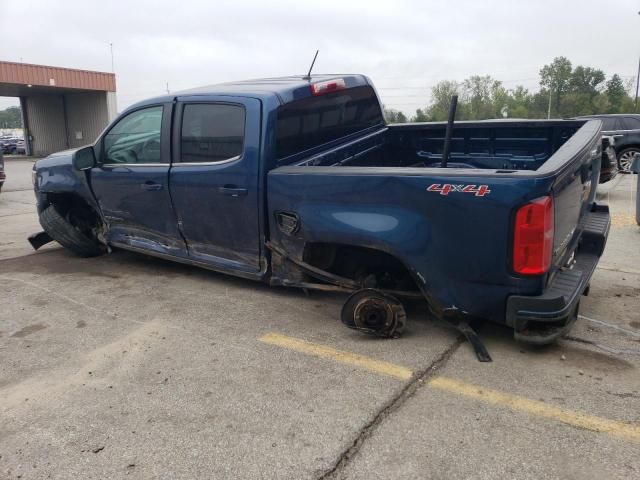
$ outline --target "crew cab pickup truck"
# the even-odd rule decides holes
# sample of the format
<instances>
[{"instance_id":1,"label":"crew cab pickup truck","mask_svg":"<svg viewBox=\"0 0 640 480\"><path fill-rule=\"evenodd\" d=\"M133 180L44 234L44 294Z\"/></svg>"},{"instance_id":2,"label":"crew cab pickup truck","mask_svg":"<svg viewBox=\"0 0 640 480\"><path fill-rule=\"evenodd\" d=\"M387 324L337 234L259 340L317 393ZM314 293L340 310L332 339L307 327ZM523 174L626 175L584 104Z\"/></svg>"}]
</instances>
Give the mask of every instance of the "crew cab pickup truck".
<instances>
[{"instance_id":1,"label":"crew cab pickup truck","mask_svg":"<svg viewBox=\"0 0 640 480\"><path fill-rule=\"evenodd\" d=\"M610 224L608 208L594 203L601 159L601 122L597 120L556 120L455 122L447 159L442 158L446 123L384 124L380 101L369 79L361 75L313 75L227 83L154 98L129 107L89 147L53 154L34 165L34 187L43 231L30 239L35 248L52 239L82 256L98 255L117 247L282 286L353 293L342 312L343 321L354 328L389 333L403 322L402 298L424 298L435 316L452 322L486 320L512 326L517 340L539 344L551 342L568 331L577 317L578 306L605 246Z\"/></svg>"}]
</instances>

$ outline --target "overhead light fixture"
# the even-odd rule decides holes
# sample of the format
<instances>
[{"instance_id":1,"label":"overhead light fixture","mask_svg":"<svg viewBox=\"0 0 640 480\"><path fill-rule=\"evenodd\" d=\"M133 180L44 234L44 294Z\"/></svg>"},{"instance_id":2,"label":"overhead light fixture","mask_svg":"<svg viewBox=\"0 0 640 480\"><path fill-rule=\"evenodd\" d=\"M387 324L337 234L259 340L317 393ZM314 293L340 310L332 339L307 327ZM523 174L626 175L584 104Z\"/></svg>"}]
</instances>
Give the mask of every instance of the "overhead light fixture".
<instances>
[{"instance_id":1,"label":"overhead light fixture","mask_svg":"<svg viewBox=\"0 0 640 480\"><path fill-rule=\"evenodd\" d=\"M27 87L30 88L33 86L30 84L28 84Z\"/></svg>"}]
</instances>

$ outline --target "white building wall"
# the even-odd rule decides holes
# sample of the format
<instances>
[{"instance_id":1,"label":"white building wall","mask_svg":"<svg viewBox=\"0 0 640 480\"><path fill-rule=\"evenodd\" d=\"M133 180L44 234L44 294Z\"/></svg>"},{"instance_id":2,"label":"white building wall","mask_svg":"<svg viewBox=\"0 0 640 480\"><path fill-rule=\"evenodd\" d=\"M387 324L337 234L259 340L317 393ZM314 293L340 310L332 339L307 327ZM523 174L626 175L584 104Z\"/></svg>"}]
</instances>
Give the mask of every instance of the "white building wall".
<instances>
[{"instance_id":1,"label":"white building wall","mask_svg":"<svg viewBox=\"0 0 640 480\"><path fill-rule=\"evenodd\" d=\"M106 92L107 97L108 117L109 122L113 121L116 117L118 112L117 111L117 101L115 92Z\"/></svg>"},{"instance_id":2,"label":"white building wall","mask_svg":"<svg viewBox=\"0 0 640 480\"><path fill-rule=\"evenodd\" d=\"M88 144L92 144L115 115L115 96L113 92L96 91L92 92L40 95L23 97L26 105L26 113L31 139L31 154L37 156L45 156L52 153L70 148L77 148Z\"/></svg>"},{"instance_id":3,"label":"white building wall","mask_svg":"<svg viewBox=\"0 0 640 480\"><path fill-rule=\"evenodd\" d=\"M101 132L107 125L109 121L108 92L86 92L86 93L65 94L66 119L68 132L68 143L70 148L75 148L93 143Z\"/></svg>"},{"instance_id":4,"label":"white building wall","mask_svg":"<svg viewBox=\"0 0 640 480\"><path fill-rule=\"evenodd\" d=\"M37 156L45 156L51 153L68 148L64 115L64 104L62 95L33 95L25 98L27 116L29 129L28 133L31 143L31 154Z\"/></svg>"}]
</instances>

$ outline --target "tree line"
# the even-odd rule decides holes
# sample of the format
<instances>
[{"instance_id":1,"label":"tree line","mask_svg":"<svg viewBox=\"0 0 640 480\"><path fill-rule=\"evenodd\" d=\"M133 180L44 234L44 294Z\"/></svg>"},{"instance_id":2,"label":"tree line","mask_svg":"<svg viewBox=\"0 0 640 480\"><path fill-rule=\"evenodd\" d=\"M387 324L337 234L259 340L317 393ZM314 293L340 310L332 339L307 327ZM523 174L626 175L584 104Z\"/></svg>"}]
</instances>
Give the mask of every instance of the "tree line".
<instances>
[{"instance_id":1,"label":"tree line","mask_svg":"<svg viewBox=\"0 0 640 480\"><path fill-rule=\"evenodd\" d=\"M0 128L22 128L22 124L21 111L20 107L13 106L0 111Z\"/></svg>"},{"instance_id":2,"label":"tree line","mask_svg":"<svg viewBox=\"0 0 640 480\"><path fill-rule=\"evenodd\" d=\"M635 86L635 78L625 83L619 74L614 74L608 79L602 70L580 65L574 66L566 57L556 57L551 63L542 67L539 73L540 90L532 92L520 85L512 89L505 88L501 82L488 75L484 76L474 75L461 82L446 80L440 82L431 88L431 101L426 107L417 109L415 115L409 119L401 111L384 107L385 117L389 123L443 121L448 118L449 105L452 95L458 95L457 120L478 120L494 118L548 118L564 118L582 115L610 113L633 113L635 109L634 100L631 95Z\"/></svg>"}]
</instances>

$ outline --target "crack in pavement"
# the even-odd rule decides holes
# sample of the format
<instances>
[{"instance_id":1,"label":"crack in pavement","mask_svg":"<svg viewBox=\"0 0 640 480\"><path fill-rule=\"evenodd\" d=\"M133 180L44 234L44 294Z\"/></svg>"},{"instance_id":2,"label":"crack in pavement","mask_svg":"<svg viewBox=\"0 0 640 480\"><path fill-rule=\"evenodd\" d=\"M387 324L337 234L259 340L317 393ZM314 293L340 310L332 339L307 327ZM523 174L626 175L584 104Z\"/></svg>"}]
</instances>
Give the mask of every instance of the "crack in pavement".
<instances>
[{"instance_id":1,"label":"crack in pavement","mask_svg":"<svg viewBox=\"0 0 640 480\"><path fill-rule=\"evenodd\" d=\"M452 343L449 347L423 370L419 371L417 375L394 397L383 405L374 418L361 429L352 443L347 449L342 452L335 463L331 468L320 475L316 480L330 480L337 479L340 474L354 456L357 455L366 440L373 435L377 428L387 418L404 405L405 402L412 397L420 386L424 384L442 368L443 368L451 357L465 340L464 336L460 335Z\"/></svg>"}]
</instances>

